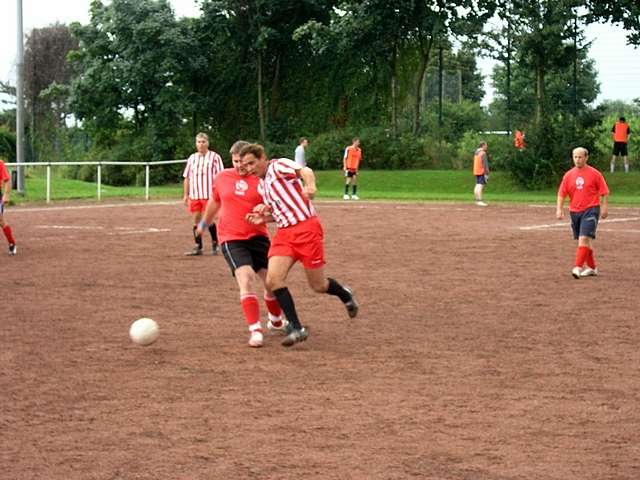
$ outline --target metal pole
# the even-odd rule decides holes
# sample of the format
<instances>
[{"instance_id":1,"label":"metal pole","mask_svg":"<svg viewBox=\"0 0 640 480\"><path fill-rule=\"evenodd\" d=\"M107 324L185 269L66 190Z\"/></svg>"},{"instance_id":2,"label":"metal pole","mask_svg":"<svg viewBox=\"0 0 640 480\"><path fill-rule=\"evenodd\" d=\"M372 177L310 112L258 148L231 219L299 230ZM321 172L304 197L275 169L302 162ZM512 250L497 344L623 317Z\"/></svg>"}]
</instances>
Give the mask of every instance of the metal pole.
<instances>
[{"instance_id":1,"label":"metal pole","mask_svg":"<svg viewBox=\"0 0 640 480\"><path fill-rule=\"evenodd\" d=\"M573 108L574 122L577 115L578 106L577 93L577 79L578 57L578 47L577 43L578 29L577 21L578 13L576 8L574 19L574 47L573 82Z\"/></svg>"},{"instance_id":2,"label":"metal pole","mask_svg":"<svg viewBox=\"0 0 640 480\"><path fill-rule=\"evenodd\" d=\"M49 164L47 165L46 174L46 203L50 203L51 199L51 165Z\"/></svg>"},{"instance_id":3,"label":"metal pole","mask_svg":"<svg viewBox=\"0 0 640 480\"><path fill-rule=\"evenodd\" d=\"M148 163L145 167L145 200L149 200L149 186L150 168Z\"/></svg>"},{"instance_id":4,"label":"metal pole","mask_svg":"<svg viewBox=\"0 0 640 480\"><path fill-rule=\"evenodd\" d=\"M17 161L17 191L19 195L24 195L24 168L21 164L25 162L24 153L24 97L23 93L24 71L23 19L22 0L17 0L17 74L16 97L16 130L17 140L16 145Z\"/></svg>"},{"instance_id":5,"label":"metal pole","mask_svg":"<svg viewBox=\"0 0 640 480\"><path fill-rule=\"evenodd\" d=\"M97 196L99 202L101 199L101 166L100 163L97 167Z\"/></svg>"}]
</instances>

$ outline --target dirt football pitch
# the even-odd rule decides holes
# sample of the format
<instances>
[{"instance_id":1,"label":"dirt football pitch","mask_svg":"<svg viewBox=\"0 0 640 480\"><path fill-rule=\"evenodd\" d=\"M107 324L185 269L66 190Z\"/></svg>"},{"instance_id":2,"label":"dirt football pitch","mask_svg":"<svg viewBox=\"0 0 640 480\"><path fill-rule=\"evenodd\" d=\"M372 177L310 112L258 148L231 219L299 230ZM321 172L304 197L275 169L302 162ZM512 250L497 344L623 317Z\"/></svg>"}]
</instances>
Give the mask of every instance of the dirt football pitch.
<instances>
[{"instance_id":1,"label":"dirt football pitch","mask_svg":"<svg viewBox=\"0 0 640 480\"><path fill-rule=\"evenodd\" d=\"M556 221L553 206L446 204L354 202L316 202L325 230L327 273L353 288L361 304L360 315L351 322L337 298L310 292L299 264L292 271L289 284L303 322L311 328L308 341L288 349L280 345L281 336L266 335L264 348L249 349L236 285L222 256L185 257L192 244L189 219L182 204L145 202L112 205L59 203L49 207L13 207L5 213L18 241L18 256L9 257L2 242L2 296L0 354L0 479L125 480L276 479L615 480L640 478L640 209L612 207L609 221L601 222L595 250L601 276L576 280L570 275L575 249L567 221ZM158 341L149 347L136 346L127 337L130 323L140 317L153 317L162 329Z\"/></svg>"}]
</instances>

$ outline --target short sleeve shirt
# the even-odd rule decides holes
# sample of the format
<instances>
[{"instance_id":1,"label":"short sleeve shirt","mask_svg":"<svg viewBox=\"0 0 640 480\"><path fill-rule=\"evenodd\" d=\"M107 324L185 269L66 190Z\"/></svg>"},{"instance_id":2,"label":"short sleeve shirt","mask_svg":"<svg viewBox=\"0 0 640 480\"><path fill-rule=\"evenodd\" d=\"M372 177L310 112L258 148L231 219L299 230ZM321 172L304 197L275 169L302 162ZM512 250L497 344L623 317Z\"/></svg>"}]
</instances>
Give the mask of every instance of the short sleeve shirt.
<instances>
[{"instance_id":1,"label":"short sleeve shirt","mask_svg":"<svg viewBox=\"0 0 640 480\"><path fill-rule=\"evenodd\" d=\"M306 166L305 153L305 149L302 145L298 145L295 150L295 162L302 167Z\"/></svg>"},{"instance_id":2,"label":"short sleeve shirt","mask_svg":"<svg viewBox=\"0 0 640 480\"><path fill-rule=\"evenodd\" d=\"M609 190L603 175L596 169L588 165L581 168L574 167L565 174L563 178L558 191L558 195L563 197L570 196L570 201L569 210L573 212L580 212L600 204L600 196L609 194Z\"/></svg>"},{"instance_id":3,"label":"short sleeve shirt","mask_svg":"<svg viewBox=\"0 0 640 480\"><path fill-rule=\"evenodd\" d=\"M206 200L210 198L211 193L214 180L217 173L223 170L224 166L221 157L215 152L207 150L206 154L194 153L188 158L186 166L183 173L183 177L189 179L189 198L193 200Z\"/></svg>"},{"instance_id":4,"label":"short sleeve shirt","mask_svg":"<svg viewBox=\"0 0 640 480\"><path fill-rule=\"evenodd\" d=\"M214 181L213 199L221 205L217 227L217 232L220 243L235 240L246 240L259 235L268 237L268 231L266 225L253 225L245 220L246 214L252 212L254 207L263 202L262 196L259 192L260 179L252 175L240 176L234 168L224 170L217 175Z\"/></svg>"},{"instance_id":5,"label":"short sleeve shirt","mask_svg":"<svg viewBox=\"0 0 640 480\"><path fill-rule=\"evenodd\" d=\"M1 159L0 162L0 192L2 192L2 189L4 182L9 181L11 177L3 161Z\"/></svg>"}]
</instances>

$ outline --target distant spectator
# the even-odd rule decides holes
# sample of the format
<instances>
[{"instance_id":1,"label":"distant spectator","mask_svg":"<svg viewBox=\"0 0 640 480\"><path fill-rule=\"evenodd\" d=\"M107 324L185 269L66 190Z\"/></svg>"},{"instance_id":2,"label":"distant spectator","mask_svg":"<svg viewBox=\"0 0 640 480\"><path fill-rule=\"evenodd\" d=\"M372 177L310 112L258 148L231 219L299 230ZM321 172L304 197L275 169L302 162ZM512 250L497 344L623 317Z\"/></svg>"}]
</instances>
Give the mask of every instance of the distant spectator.
<instances>
[{"instance_id":1,"label":"distant spectator","mask_svg":"<svg viewBox=\"0 0 640 480\"><path fill-rule=\"evenodd\" d=\"M308 139L305 137L301 137L299 140L299 144L295 150L295 162L302 167L306 167L305 149L308 147L309 143Z\"/></svg>"},{"instance_id":2,"label":"distant spectator","mask_svg":"<svg viewBox=\"0 0 640 480\"><path fill-rule=\"evenodd\" d=\"M360 146L360 141L359 137L354 137L350 146L346 147L343 159L343 167L345 179L345 188L343 197L344 201L350 198L353 200L359 200L357 193L357 177L360 164L362 158L362 154ZM352 193L349 197L349 185L352 185Z\"/></svg>"},{"instance_id":3,"label":"distant spectator","mask_svg":"<svg viewBox=\"0 0 640 480\"><path fill-rule=\"evenodd\" d=\"M483 201L483 191L484 187L487 182L489 175L488 154L487 156L488 145L486 141L481 141L474 154L473 165L473 171L476 181L474 192L475 200L477 205L485 208L488 204Z\"/></svg>"},{"instance_id":4,"label":"distant spectator","mask_svg":"<svg viewBox=\"0 0 640 480\"><path fill-rule=\"evenodd\" d=\"M514 141L514 145L516 149L521 150L525 148L525 136L524 132L518 129L515 132Z\"/></svg>"},{"instance_id":5,"label":"distant spectator","mask_svg":"<svg viewBox=\"0 0 640 480\"><path fill-rule=\"evenodd\" d=\"M622 156L623 158L625 174L629 172L628 153L627 145L629 136L631 133L630 127L626 121L625 117L621 116L611 129L613 141L614 141L613 154L610 165L610 170L612 174L615 170L616 156Z\"/></svg>"}]
</instances>

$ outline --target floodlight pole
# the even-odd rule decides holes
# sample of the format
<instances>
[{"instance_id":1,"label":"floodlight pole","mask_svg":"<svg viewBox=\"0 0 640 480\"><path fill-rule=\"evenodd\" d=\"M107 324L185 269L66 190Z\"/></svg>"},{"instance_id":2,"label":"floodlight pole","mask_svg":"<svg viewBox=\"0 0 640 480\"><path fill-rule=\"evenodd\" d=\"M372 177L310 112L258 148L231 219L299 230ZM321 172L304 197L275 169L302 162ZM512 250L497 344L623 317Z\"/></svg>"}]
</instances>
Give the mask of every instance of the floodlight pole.
<instances>
[{"instance_id":1,"label":"floodlight pole","mask_svg":"<svg viewBox=\"0 0 640 480\"><path fill-rule=\"evenodd\" d=\"M23 93L24 75L24 56L23 33L23 17L22 0L17 0L17 74L16 97L16 140L17 168L17 194L24 195L24 166L20 164L25 162L24 153L24 97Z\"/></svg>"}]
</instances>

